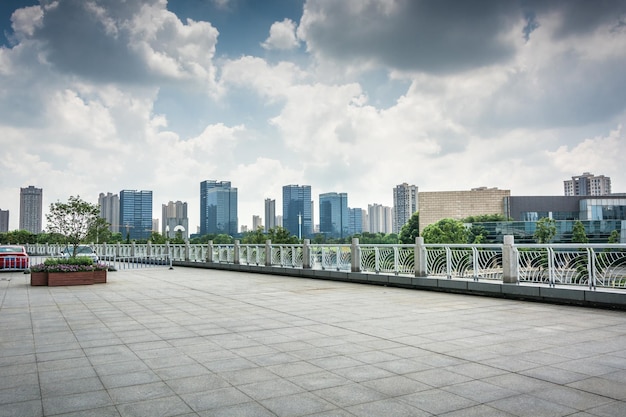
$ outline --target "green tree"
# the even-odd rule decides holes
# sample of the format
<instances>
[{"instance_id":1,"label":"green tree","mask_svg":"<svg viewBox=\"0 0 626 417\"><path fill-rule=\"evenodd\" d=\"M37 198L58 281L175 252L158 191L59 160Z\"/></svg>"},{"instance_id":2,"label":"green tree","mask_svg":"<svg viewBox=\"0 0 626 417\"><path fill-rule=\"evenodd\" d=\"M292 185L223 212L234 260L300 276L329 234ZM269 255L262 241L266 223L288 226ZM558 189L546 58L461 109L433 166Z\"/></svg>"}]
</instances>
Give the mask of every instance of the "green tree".
<instances>
[{"instance_id":1,"label":"green tree","mask_svg":"<svg viewBox=\"0 0 626 417\"><path fill-rule=\"evenodd\" d=\"M110 240L112 233L109 228L110 224L104 218L98 217L94 223L90 227L85 240L89 242L101 243L106 242Z\"/></svg>"},{"instance_id":2,"label":"green tree","mask_svg":"<svg viewBox=\"0 0 626 417\"><path fill-rule=\"evenodd\" d=\"M548 243L553 239L556 234L557 230L556 225L556 221L550 218L545 217L538 220L536 226L536 230L534 234L534 238L536 239L538 244L544 244Z\"/></svg>"},{"instance_id":3,"label":"green tree","mask_svg":"<svg viewBox=\"0 0 626 417\"><path fill-rule=\"evenodd\" d=\"M414 244L416 239L419 235L419 212L414 212L407 223L402 227L399 235L399 239L400 243L407 244Z\"/></svg>"},{"instance_id":4,"label":"green tree","mask_svg":"<svg viewBox=\"0 0 626 417\"><path fill-rule=\"evenodd\" d=\"M472 223L493 222L497 222L510 220L503 215L499 214L486 214L484 215L480 215L470 216L466 218L461 220L464 223Z\"/></svg>"},{"instance_id":5,"label":"green tree","mask_svg":"<svg viewBox=\"0 0 626 417\"><path fill-rule=\"evenodd\" d=\"M423 231L422 235L424 238L425 243L448 244L463 244L467 243L468 235L468 231L461 221L449 218L448 218L437 221L437 223L426 226Z\"/></svg>"},{"instance_id":6,"label":"green tree","mask_svg":"<svg viewBox=\"0 0 626 417\"><path fill-rule=\"evenodd\" d=\"M482 225L476 224L472 224L468 231L468 243L476 244L480 244L485 242L487 234L487 230Z\"/></svg>"},{"instance_id":7,"label":"green tree","mask_svg":"<svg viewBox=\"0 0 626 417\"><path fill-rule=\"evenodd\" d=\"M225 234L219 234L214 237L213 242L216 244L232 244L233 240L232 236Z\"/></svg>"},{"instance_id":8,"label":"green tree","mask_svg":"<svg viewBox=\"0 0 626 417\"><path fill-rule=\"evenodd\" d=\"M50 205L50 211L46 216L49 231L52 233L58 233L64 236L67 244L73 246L72 256L76 257L76 250L78 246L87 236L90 229L99 217L99 209L97 205L92 204L80 199L80 196L70 196L67 203L57 202Z\"/></svg>"},{"instance_id":9,"label":"green tree","mask_svg":"<svg viewBox=\"0 0 626 417\"><path fill-rule=\"evenodd\" d=\"M166 242L166 237L161 234L158 232L152 231L148 241L152 242L154 244L165 244Z\"/></svg>"},{"instance_id":10,"label":"green tree","mask_svg":"<svg viewBox=\"0 0 626 417\"><path fill-rule=\"evenodd\" d=\"M264 244L268 238L264 231L263 226L259 226L256 230L249 232L245 233L241 241L245 244Z\"/></svg>"},{"instance_id":11,"label":"green tree","mask_svg":"<svg viewBox=\"0 0 626 417\"><path fill-rule=\"evenodd\" d=\"M613 230L610 234L609 238L608 239L608 243L613 244L620 243L620 232L617 230Z\"/></svg>"},{"instance_id":12,"label":"green tree","mask_svg":"<svg viewBox=\"0 0 626 417\"><path fill-rule=\"evenodd\" d=\"M267 238L271 240L272 244L296 244L300 242L298 238L294 235L291 235L287 229L283 227L277 226L278 227L271 228L268 232L268 236Z\"/></svg>"},{"instance_id":13,"label":"green tree","mask_svg":"<svg viewBox=\"0 0 626 417\"><path fill-rule=\"evenodd\" d=\"M577 220L574 224L572 230L572 243L588 243L589 241L588 237L587 237L583 223L579 220Z\"/></svg>"}]
</instances>

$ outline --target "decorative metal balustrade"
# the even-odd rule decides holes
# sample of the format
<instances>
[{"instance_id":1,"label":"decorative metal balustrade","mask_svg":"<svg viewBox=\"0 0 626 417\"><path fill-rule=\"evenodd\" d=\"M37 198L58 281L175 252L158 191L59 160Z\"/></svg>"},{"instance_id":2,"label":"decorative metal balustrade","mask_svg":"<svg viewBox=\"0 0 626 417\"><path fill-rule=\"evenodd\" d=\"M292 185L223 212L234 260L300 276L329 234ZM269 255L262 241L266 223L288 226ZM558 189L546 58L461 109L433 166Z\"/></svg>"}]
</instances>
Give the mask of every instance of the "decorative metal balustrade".
<instances>
[{"instance_id":1,"label":"decorative metal balustrade","mask_svg":"<svg viewBox=\"0 0 626 417\"><path fill-rule=\"evenodd\" d=\"M175 245L139 244L93 245L100 257L122 259L128 258L217 263L231 263L247 265L367 273L457 279L483 280L545 284L550 286L563 285L595 287L626 288L626 244L555 244L551 245L525 244L519 245L507 244L459 245L424 244L419 237L416 245L387 245L359 244L357 239L350 245L327 245L306 243L293 245L275 244L229 244ZM64 245L25 245L29 254L38 256L59 254Z\"/></svg>"}]
</instances>

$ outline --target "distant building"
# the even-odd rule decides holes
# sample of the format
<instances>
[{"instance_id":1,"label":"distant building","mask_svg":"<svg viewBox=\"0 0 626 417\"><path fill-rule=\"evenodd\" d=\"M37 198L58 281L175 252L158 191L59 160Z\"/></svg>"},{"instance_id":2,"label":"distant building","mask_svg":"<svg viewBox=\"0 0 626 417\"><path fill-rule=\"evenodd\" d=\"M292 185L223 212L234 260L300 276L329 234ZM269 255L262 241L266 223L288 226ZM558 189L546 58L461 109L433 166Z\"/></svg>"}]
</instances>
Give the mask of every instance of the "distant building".
<instances>
[{"instance_id":1,"label":"distant building","mask_svg":"<svg viewBox=\"0 0 626 417\"><path fill-rule=\"evenodd\" d=\"M369 232L370 232L370 226L369 215L367 210L362 209L362 233Z\"/></svg>"},{"instance_id":2,"label":"distant building","mask_svg":"<svg viewBox=\"0 0 626 417\"><path fill-rule=\"evenodd\" d=\"M99 194L98 203L100 210L100 217L106 220L110 224L109 229L112 233L118 233L120 230L120 201L118 195L107 192L107 194L101 193Z\"/></svg>"},{"instance_id":3,"label":"distant building","mask_svg":"<svg viewBox=\"0 0 626 417\"><path fill-rule=\"evenodd\" d=\"M375 203L368 205L369 231L371 233L380 233L387 234L392 233L393 226L392 213L392 208L387 206L383 206Z\"/></svg>"},{"instance_id":4,"label":"distant building","mask_svg":"<svg viewBox=\"0 0 626 417\"><path fill-rule=\"evenodd\" d=\"M187 213L188 207L186 202L176 201L177 202L170 201L166 204L162 204L162 220L161 235L167 238L175 238L179 231L181 236L184 239L188 239L189 235L189 222Z\"/></svg>"},{"instance_id":5,"label":"distant building","mask_svg":"<svg viewBox=\"0 0 626 417\"><path fill-rule=\"evenodd\" d=\"M500 190L496 188L479 187L468 191L449 191L427 192L419 192L419 228L421 233L427 225L433 224L445 218L450 218L460 220L470 216L497 214L506 216L504 202L504 198L510 196L510 190Z\"/></svg>"},{"instance_id":6,"label":"distant building","mask_svg":"<svg viewBox=\"0 0 626 417\"><path fill-rule=\"evenodd\" d=\"M611 181L610 177L605 177L604 175L596 176L588 172L586 172L581 175L572 177L572 180L564 180L564 196L596 196L611 195Z\"/></svg>"},{"instance_id":7,"label":"distant building","mask_svg":"<svg viewBox=\"0 0 626 417\"><path fill-rule=\"evenodd\" d=\"M320 233L332 238L343 238L348 236L349 223L348 198L347 193L341 193L332 192L319 194L320 225L319 229Z\"/></svg>"},{"instance_id":8,"label":"distant building","mask_svg":"<svg viewBox=\"0 0 626 417\"><path fill-rule=\"evenodd\" d=\"M120 206L120 224L123 230L123 238L129 237L132 240L147 240L150 236L153 229L152 218L152 191L144 190L123 190L119 192Z\"/></svg>"},{"instance_id":9,"label":"distant building","mask_svg":"<svg viewBox=\"0 0 626 417\"><path fill-rule=\"evenodd\" d=\"M257 215L253 215L252 220L252 231L256 231L257 229L261 227L262 229L263 225L262 219L261 217Z\"/></svg>"},{"instance_id":10,"label":"distant building","mask_svg":"<svg viewBox=\"0 0 626 417\"><path fill-rule=\"evenodd\" d=\"M207 180L200 183L200 221L201 235L210 234L226 234L234 237L238 232L238 192L237 188L231 186L231 181L223 181Z\"/></svg>"},{"instance_id":11,"label":"distant building","mask_svg":"<svg viewBox=\"0 0 626 417\"><path fill-rule=\"evenodd\" d=\"M276 214L276 201L273 199L267 198L264 205L265 213L264 212L265 218L265 230L266 232L273 228L277 227Z\"/></svg>"},{"instance_id":12,"label":"distant building","mask_svg":"<svg viewBox=\"0 0 626 417\"><path fill-rule=\"evenodd\" d=\"M408 222L411 217L418 209L418 187L414 185L408 185L406 182L393 188L393 224L392 233L399 233L402 227Z\"/></svg>"},{"instance_id":13,"label":"distant building","mask_svg":"<svg viewBox=\"0 0 626 417\"><path fill-rule=\"evenodd\" d=\"M19 229L28 231L37 234L42 231L42 217L43 195L43 189L32 186L28 186L27 188L20 188L20 208Z\"/></svg>"},{"instance_id":14,"label":"distant building","mask_svg":"<svg viewBox=\"0 0 626 417\"><path fill-rule=\"evenodd\" d=\"M0 233L4 233L8 232L9 224L9 210L1 210L0 208Z\"/></svg>"},{"instance_id":15,"label":"distant building","mask_svg":"<svg viewBox=\"0 0 626 417\"><path fill-rule=\"evenodd\" d=\"M313 211L312 207L313 203L311 199L311 186L307 185L300 186L298 185L287 185L283 187L283 227L287 229L291 235L295 235L299 238L308 238L312 236L313 230Z\"/></svg>"},{"instance_id":16,"label":"distant building","mask_svg":"<svg viewBox=\"0 0 626 417\"><path fill-rule=\"evenodd\" d=\"M283 216L281 215L276 215L276 227L283 227Z\"/></svg>"},{"instance_id":17,"label":"distant building","mask_svg":"<svg viewBox=\"0 0 626 417\"><path fill-rule=\"evenodd\" d=\"M356 234L361 234L363 231L363 215L364 211L360 208L349 208L348 232L348 236L352 236Z\"/></svg>"}]
</instances>

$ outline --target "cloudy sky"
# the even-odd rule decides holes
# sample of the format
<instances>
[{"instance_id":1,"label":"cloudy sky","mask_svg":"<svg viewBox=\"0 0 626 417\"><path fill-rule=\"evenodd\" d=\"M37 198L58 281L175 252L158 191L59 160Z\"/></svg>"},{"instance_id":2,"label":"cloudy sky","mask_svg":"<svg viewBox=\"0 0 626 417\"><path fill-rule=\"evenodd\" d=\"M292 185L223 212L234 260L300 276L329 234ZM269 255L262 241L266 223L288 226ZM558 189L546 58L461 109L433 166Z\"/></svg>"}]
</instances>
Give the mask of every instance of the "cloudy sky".
<instances>
[{"instance_id":1,"label":"cloudy sky","mask_svg":"<svg viewBox=\"0 0 626 417\"><path fill-rule=\"evenodd\" d=\"M199 224L199 182L209 179L231 181L239 192L239 224L251 225L252 214L262 215L264 198L275 198L280 208L283 184L311 184L315 202L321 192L348 192L349 206L366 208L373 203L392 205L392 187L403 182L417 185L421 191L465 190L481 186L509 189L513 195L563 195L563 180L587 171L612 177L613 192L626 192L626 2L621 0L594 2L583 0L455 1L375 0L1 0L0 13L0 209L10 210L10 230L19 227L19 188L33 185L44 189L44 207L75 194L96 204L99 192L118 192L123 189L153 190L154 217L160 217L160 204L178 200L188 202L191 231Z\"/></svg>"}]
</instances>

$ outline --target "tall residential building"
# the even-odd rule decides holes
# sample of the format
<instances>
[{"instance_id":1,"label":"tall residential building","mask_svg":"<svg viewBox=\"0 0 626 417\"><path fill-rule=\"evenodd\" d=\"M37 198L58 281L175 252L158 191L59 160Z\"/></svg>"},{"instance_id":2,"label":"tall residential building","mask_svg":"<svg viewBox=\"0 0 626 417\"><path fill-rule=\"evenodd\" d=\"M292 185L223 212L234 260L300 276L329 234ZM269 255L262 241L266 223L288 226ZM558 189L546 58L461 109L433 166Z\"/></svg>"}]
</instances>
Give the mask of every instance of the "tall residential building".
<instances>
[{"instance_id":1,"label":"tall residential building","mask_svg":"<svg viewBox=\"0 0 626 417\"><path fill-rule=\"evenodd\" d=\"M120 206L120 226L122 229L123 237L133 240L143 240L149 238L153 229L152 216L152 191L144 190L123 190L119 192Z\"/></svg>"},{"instance_id":2,"label":"tall residential building","mask_svg":"<svg viewBox=\"0 0 626 417\"><path fill-rule=\"evenodd\" d=\"M28 231L37 234L42 231L42 216L43 194L43 189L32 186L28 186L27 188L20 188L20 206L19 229Z\"/></svg>"},{"instance_id":3,"label":"tall residential building","mask_svg":"<svg viewBox=\"0 0 626 417\"><path fill-rule=\"evenodd\" d=\"M99 194L98 203L100 210L100 217L106 220L110 224L109 229L112 233L118 233L120 230L120 203L118 195L108 192L105 196L104 192Z\"/></svg>"},{"instance_id":4,"label":"tall residential building","mask_svg":"<svg viewBox=\"0 0 626 417\"><path fill-rule=\"evenodd\" d=\"M411 217L418 209L418 187L414 185L408 185L406 182L393 188L393 224L392 233L399 233L402 227L408 222Z\"/></svg>"},{"instance_id":5,"label":"tall residential building","mask_svg":"<svg viewBox=\"0 0 626 417\"><path fill-rule=\"evenodd\" d=\"M261 217L257 215L253 215L252 218L252 231L256 231L257 229L261 227L262 229L263 225L262 219Z\"/></svg>"},{"instance_id":6,"label":"tall residential building","mask_svg":"<svg viewBox=\"0 0 626 417\"><path fill-rule=\"evenodd\" d=\"M364 211L360 208L349 208L348 232L348 236L352 236L356 234L361 234L363 231L363 217Z\"/></svg>"},{"instance_id":7,"label":"tall residential building","mask_svg":"<svg viewBox=\"0 0 626 417\"><path fill-rule=\"evenodd\" d=\"M347 193L341 193L332 192L319 195L320 224L319 231L328 237L335 238L342 238L348 236L349 217Z\"/></svg>"},{"instance_id":8,"label":"tall residential building","mask_svg":"<svg viewBox=\"0 0 626 417\"><path fill-rule=\"evenodd\" d=\"M233 188L230 181L223 181L207 180L200 183L200 231L201 235L208 234L226 234L234 237L238 232L238 205L237 188Z\"/></svg>"},{"instance_id":9,"label":"tall residential building","mask_svg":"<svg viewBox=\"0 0 626 417\"><path fill-rule=\"evenodd\" d=\"M174 202L169 200L168 204L162 204L162 223L161 234L167 238L175 238L178 232L180 232L183 239L187 239L189 236L189 230L187 210L187 203L179 201Z\"/></svg>"},{"instance_id":10,"label":"tall residential building","mask_svg":"<svg viewBox=\"0 0 626 417\"><path fill-rule=\"evenodd\" d=\"M605 177L604 175L596 176L588 172L586 172L579 176L573 176L571 180L564 180L564 196L590 196L611 195L611 181L610 177Z\"/></svg>"},{"instance_id":11,"label":"tall residential building","mask_svg":"<svg viewBox=\"0 0 626 417\"><path fill-rule=\"evenodd\" d=\"M301 238L308 238L312 236L313 228L313 223L312 218L313 212L312 207L313 203L311 199L311 186L307 185L300 186L298 185L287 185L283 187L283 227L287 229L291 234Z\"/></svg>"},{"instance_id":12,"label":"tall residential building","mask_svg":"<svg viewBox=\"0 0 626 417\"><path fill-rule=\"evenodd\" d=\"M9 210L1 210L0 208L0 233L4 233L8 232L9 224Z\"/></svg>"},{"instance_id":13,"label":"tall residential building","mask_svg":"<svg viewBox=\"0 0 626 417\"><path fill-rule=\"evenodd\" d=\"M268 198L265 201L265 230L266 232L273 228L277 227L276 216L276 200Z\"/></svg>"},{"instance_id":14,"label":"tall residential building","mask_svg":"<svg viewBox=\"0 0 626 417\"><path fill-rule=\"evenodd\" d=\"M387 206L383 206L377 203L368 205L369 229L369 233L382 233L387 234L392 233L393 222L392 219L392 208Z\"/></svg>"}]
</instances>

